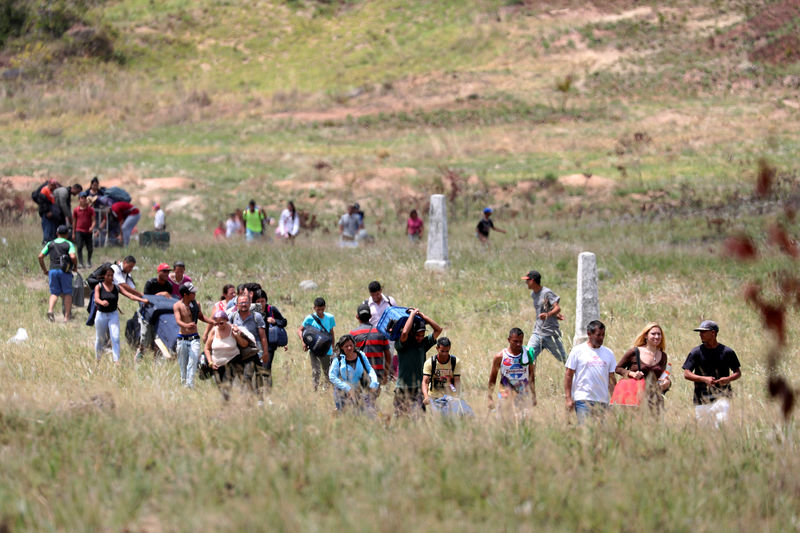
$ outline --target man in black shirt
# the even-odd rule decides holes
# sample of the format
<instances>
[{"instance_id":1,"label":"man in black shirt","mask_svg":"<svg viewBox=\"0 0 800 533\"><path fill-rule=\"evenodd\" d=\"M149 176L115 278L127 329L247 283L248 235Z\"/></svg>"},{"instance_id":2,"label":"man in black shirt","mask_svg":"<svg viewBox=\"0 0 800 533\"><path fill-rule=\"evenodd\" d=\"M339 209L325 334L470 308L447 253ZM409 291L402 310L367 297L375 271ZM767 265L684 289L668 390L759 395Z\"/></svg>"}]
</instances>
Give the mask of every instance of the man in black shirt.
<instances>
[{"instance_id":1,"label":"man in black shirt","mask_svg":"<svg viewBox=\"0 0 800 533\"><path fill-rule=\"evenodd\" d=\"M172 294L172 285L169 279L169 274L171 270L170 266L166 262L159 265L157 272L157 276L149 280L145 285L144 294L165 296L169 298Z\"/></svg>"},{"instance_id":2,"label":"man in black shirt","mask_svg":"<svg viewBox=\"0 0 800 533\"><path fill-rule=\"evenodd\" d=\"M739 379L741 375L740 363L736 354L733 350L717 341L718 325L710 320L706 320L693 330L699 332L702 344L692 349L688 355L682 367L685 379L694 382L694 402L698 419L702 418L706 413L711 414L719 421L726 419L728 406L727 399L732 393L730 382ZM713 408L708 406L714 404Z\"/></svg>"},{"instance_id":3,"label":"man in black shirt","mask_svg":"<svg viewBox=\"0 0 800 533\"><path fill-rule=\"evenodd\" d=\"M144 295L155 295L171 297L172 293L172 285L168 277L171 270L170 266L166 263L161 263L157 269L157 277L152 278L145 284ZM145 350L152 346L153 342L153 325L143 318L139 312L140 335L139 346L135 355L135 360L138 361L142 359Z\"/></svg>"},{"instance_id":4,"label":"man in black shirt","mask_svg":"<svg viewBox=\"0 0 800 533\"><path fill-rule=\"evenodd\" d=\"M483 218L477 223L476 230L476 235L480 242L486 244L489 238L490 230L498 231L505 234L505 230L495 227L493 222L491 219L491 215L493 212L492 208L486 207L483 211Z\"/></svg>"}]
</instances>

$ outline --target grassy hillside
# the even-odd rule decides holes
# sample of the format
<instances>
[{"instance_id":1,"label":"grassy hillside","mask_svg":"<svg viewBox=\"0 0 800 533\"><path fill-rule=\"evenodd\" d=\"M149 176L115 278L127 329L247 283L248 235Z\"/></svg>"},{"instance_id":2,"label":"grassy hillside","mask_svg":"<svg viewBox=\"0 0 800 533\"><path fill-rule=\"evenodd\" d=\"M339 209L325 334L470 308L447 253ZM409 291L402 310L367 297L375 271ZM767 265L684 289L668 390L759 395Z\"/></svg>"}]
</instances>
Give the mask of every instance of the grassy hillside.
<instances>
[{"instance_id":1,"label":"grassy hillside","mask_svg":"<svg viewBox=\"0 0 800 533\"><path fill-rule=\"evenodd\" d=\"M0 530L145 531L209 529L394 531L414 527L462 529L466 531L791 530L798 526L797 427L768 396L767 377L784 376L793 391L798 381L796 242L800 196L797 157L800 74L794 44L798 2L457 1L65 1L13 3L30 16L6 34L0 9L0 175L4 184L0 280L5 306L0 341L25 326L31 340L0 349ZM83 326L84 310L72 324L46 322L47 287L35 264L40 232L31 209L19 216L10 197L16 190L30 207L29 190L47 176L86 184L93 175L129 190L141 207L156 199L165 204L173 243L167 252L132 245L140 286L162 261L185 260L207 310L224 283L258 280L296 329L317 295L326 297L340 333L350 328L369 281L377 278L402 304L417 305L443 325L464 372L464 394L477 416L461 423L391 420L391 385L381 398L379 420L333 415L330 392L311 393L308 362L295 338L277 356L274 392L264 407L242 394L225 404L210 381L183 392L174 363L131 365L133 350L124 346L122 366L94 362L94 330ZM603 425L578 428L563 412L563 368L545 353L537 369L539 405L524 417L488 412L485 391L491 355L503 347L510 327L532 328L529 295L519 277L534 267L562 298L564 338L569 349L574 333L576 256L586 249L599 257L601 318L608 326L607 344L619 357L647 321L662 322L676 379L662 418L617 412ZM720 340L736 349L743 364L730 423L718 431L694 424L690 386L678 368L698 339L691 330L705 317L721 323ZM253 197L274 216L288 198L320 224L303 230L295 245L214 242L210 234L222 216ZM425 248L409 246L403 233L407 210L417 207L426 219L428 194L448 195L451 271L440 275L423 270ZM335 220L353 199L361 203L376 244L353 251L336 247ZM99 58L70 27L50 32L45 8L65 9L112 44L112 54ZM509 233L493 235L489 250L475 243L474 225L484 205L495 206L495 223ZM760 309L747 303L743 291L751 282L760 285L767 303ZM772 330L781 315L788 344L780 347ZM94 263L129 251L98 250ZM304 279L315 279L319 291L300 291ZM754 186L758 177L772 176L768 190ZM123 301L123 321L136 309ZM748 237L759 253L749 256Z\"/></svg>"},{"instance_id":2,"label":"grassy hillside","mask_svg":"<svg viewBox=\"0 0 800 533\"><path fill-rule=\"evenodd\" d=\"M88 4L83 18L114 35L114 51L123 61L102 61L72 56L57 60L45 53L54 43L23 36L8 42L3 62L21 77L4 80L0 102L1 173L8 176L52 173L84 180L91 175L130 180L181 175L212 194L237 187L225 210L247 198L253 185L268 188L262 202L274 209L290 196L314 209L337 211L349 196L376 197L359 186L369 178L411 168L415 174L408 182L420 195L401 192L405 205L438 187L446 168L496 185L586 172L613 180L620 194L656 188L721 186L741 189L757 159L765 155L781 168L794 170L793 147L797 142L797 63L750 57L780 31L757 25L783 3L596 3L587 5L567 3L357 2L337 3L295 2L119 2ZM336 182L331 192L312 182ZM214 226L216 215L207 212L206 227Z\"/></svg>"}]
</instances>

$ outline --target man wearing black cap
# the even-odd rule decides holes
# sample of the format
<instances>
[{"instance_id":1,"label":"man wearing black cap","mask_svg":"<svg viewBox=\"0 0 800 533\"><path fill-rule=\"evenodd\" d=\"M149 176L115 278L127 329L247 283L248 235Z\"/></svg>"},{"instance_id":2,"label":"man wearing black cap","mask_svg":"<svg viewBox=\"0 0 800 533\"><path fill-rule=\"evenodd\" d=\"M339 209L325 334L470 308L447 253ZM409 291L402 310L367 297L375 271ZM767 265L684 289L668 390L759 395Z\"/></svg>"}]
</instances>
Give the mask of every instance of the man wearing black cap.
<instances>
[{"instance_id":1,"label":"man wearing black cap","mask_svg":"<svg viewBox=\"0 0 800 533\"><path fill-rule=\"evenodd\" d=\"M366 303L361 303L357 309L357 313L356 317L359 322L358 327L350 331L350 335L354 336L356 343L356 348L364 353L373 369L375 370L381 385L386 384L388 380L391 361L391 353L389 349L389 342L383 334L378 331L376 327L371 324L371 314L370 305Z\"/></svg>"},{"instance_id":2,"label":"man wearing black cap","mask_svg":"<svg viewBox=\"0 0 800 533\"><path fill-rule=\"evenodd\" d=\"M39 264L44 274L48 276L50 293L47 316L49 321L54 322L54 307L59 295L63 298L64 306L65 320L71 320L72 294L72 272L77 262L75 245L67 239L69 232L68 227L62 224L56 228L57 238L45 244L38 257ZM46 269L44 263L44 256L50 256L50 270Z\"/></svg>"},{"instance_id":3,"label":"man wearing black cap","mask_svg":"<svg viewBox=\"0 0 800 533\"><path fill-rule=\"evenodd\" d=\"M395 388L394 406L396 415L408 414L419 409L424 410L422 389L423 368L428 350L436 344L436 340L442 332L442 328L435 322L417 309L411 308L410 314L405 323L399 340L394 343L398 355L399 363L398 377ZM425 336L426 324L430 324L433 329L432 334ZM422 322L414 319L418 316L422 318Z\"/></svg>"},{"instance_id":4,"label":"man wearing black cap","mask_svg":"<svg viewBox=\"0 0 800 533\"><path fill-rule=\"evenodd\" d=\"M728 409L727 399L732 393L730 382L739 379L741 375L740 363L736 354L732 349L717 342L719 327L714 321L704 320L694 331L699 332L702 344L692 349L688 355L683 366L685 379L694 382L694 400L696 415L698 419L707 411L709 404L714 404L716 420L724 420Z\"/></svg>"}]
</instances>

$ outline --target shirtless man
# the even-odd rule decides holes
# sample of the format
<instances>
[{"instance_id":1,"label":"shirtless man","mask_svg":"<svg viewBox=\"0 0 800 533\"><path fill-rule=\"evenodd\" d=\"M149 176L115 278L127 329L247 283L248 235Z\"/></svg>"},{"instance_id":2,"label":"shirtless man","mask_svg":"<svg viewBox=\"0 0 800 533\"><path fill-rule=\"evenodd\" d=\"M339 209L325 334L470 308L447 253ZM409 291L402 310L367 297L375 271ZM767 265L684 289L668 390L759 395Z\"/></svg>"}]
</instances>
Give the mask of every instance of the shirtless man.
<instances>
[{"instance_id":1,"label":"shirtless man","mask_svg":"<svg viewBox=\"0 0 800 533\"><path fill-rule=\"evenodd\" d=\"M498 397L503 400L513 400L512 405L523 408L522 401L529 397L532 405L536 406L536 398L534 384L534 364L528 364L526 368L522 363L524 332L519 328L512 328L509 333L508 340L509 346L500 351L493 357L488 386L488 401L490 409L494 407L494 400L493 396L498 374L500 374L500 381L501 389Z\"/></svg>"},{"instance_id":2,"label":"shirtless man","mask_svg":"<svg viewBox=\"0 0 800 533\"><path fill-rule=\"evenodd\" d=\"M204 317L202 311L196 301L197 288L191 283L186 283L180 286L180 293L181 299L172 306L176 322L179 327L179 333L177 343L178 364L180 369L181 383L188 388L192 388L197 367L201 345L197 327L198 320L211 324L213 323Z\"/></svg>"}]
</instances>

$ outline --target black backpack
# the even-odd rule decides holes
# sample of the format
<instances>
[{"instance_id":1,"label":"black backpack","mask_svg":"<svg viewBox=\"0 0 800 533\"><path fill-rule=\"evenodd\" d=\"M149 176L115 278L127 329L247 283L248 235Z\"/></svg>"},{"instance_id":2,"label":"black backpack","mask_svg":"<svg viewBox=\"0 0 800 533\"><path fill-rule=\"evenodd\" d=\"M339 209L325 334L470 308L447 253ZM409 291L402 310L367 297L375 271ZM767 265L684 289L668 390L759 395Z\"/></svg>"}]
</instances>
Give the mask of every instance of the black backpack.
<instances>
[{"instance_id":1,"label":"black backpack","mask_svg":"<svg viewBox=\"0 0 800 533\"><path fill-rule=\"evenodd\" d=\"M48 181L39 186L31 193L31 197L34 202L38 205L38 210L39 216L46 215L50 210L50 202L45 195L41 192L44 187L48 185Z\"/></svg>"},{"instance_id":2,"label":"black backpack","mask_svg":"<svg viewBox=\"0 0 800 533\"><path fill-rule=\"evenodd\" d=\"M48 244L48 254L51 254L51 266L55 268L60 268L63 272L67 273L72 271L73 264L69 254L70 243L66 241L65 242L57 243L51 240Z\"/></svg>"},{"instance_id":3,"label":"black backpack","mask_svg":"<svg viewBox=\"0 0 800 533\"><path fill-rule=\"evenodd\" d=\"M433 355L431 359L431 388L433 385L433 380L435 376L437 361L437 355ZM451 370L454 377L455 376L455 372L457 361L456 356L450 355ZM454 385L453 381L450 383Z\"/></svg>"},{"instance_id":4,"label":"black backpack","mask_svg":"<svg viewBox=\"0 0 800 533\"><path fill-rule=\"evenodd\" d=\"M101 277L101 273L106 269L112 266L112 262L105 262L90 273L86 280L87 284L92 292L94 289L102 280Z\"/></svg>"}]
</instances>

